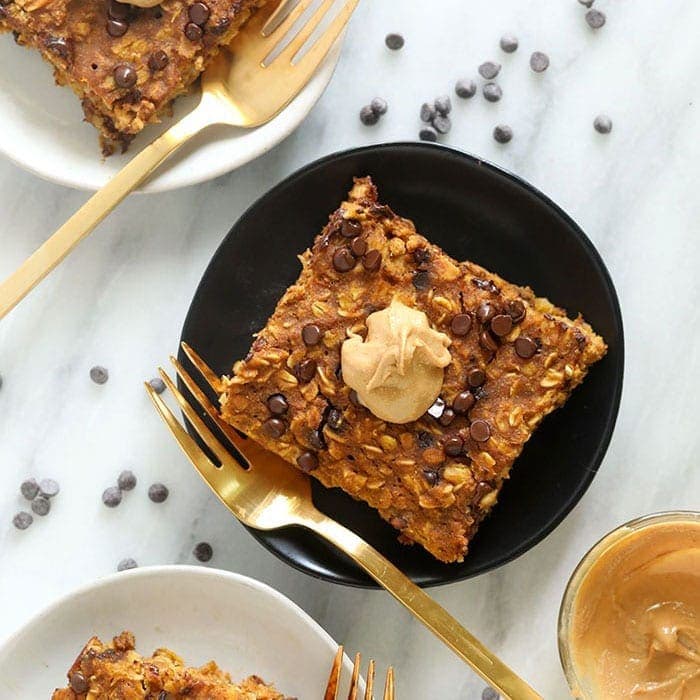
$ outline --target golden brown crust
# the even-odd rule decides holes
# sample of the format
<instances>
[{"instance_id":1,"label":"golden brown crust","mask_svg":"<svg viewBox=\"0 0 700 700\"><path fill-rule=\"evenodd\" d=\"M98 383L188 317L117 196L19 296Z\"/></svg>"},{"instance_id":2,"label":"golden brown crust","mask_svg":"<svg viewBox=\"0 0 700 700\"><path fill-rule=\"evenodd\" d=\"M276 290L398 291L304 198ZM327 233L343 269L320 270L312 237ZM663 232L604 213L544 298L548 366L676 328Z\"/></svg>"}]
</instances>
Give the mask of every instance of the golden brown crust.
<instances>
[{"instance_id":1,"label":"golden brown crust","mask_svg":"<svg viewBox=\"0 0 700 700\"><path fill-rule=\"evenodd\" d=\"M13 31L18 43L39 49L45 59L53 65L57 84L70 86L81 100L86 119L101 131L104 152L109 155L118 145L123 149L147 124L159 122L176 97L186 92L223 45L228 45L255 8L263 5L268 0L205 0L210 15L204 24L201 38L188 39L184 30L190 21L189 10L195 0L166 0L156 7L145 9L102 0L0 0L0 31ZM136 84L121 88L115 83L114 69L121 64L130 66L136 73ZM111 36L107 29L111 7L116 6L126 17L116 22L128 27L122 36ZM167 57L167 65L158 69L150 58L162 51Z\"/></svg>"},{"instance_id":2,"label":"golden brown crust","mask_svg":"<svg viewBox=\"0 0 700 700\"><path fill-rule=\"evenodd\" d=\"M212 661L199 668L188 668L175 653L167 649L157 649L151 657L144 658L135 651L134 636L129 632L123 632L109 644L105 645L96 637L91 638L81 652L68 672L69 687L54 691L53 700L285 700L284 696L256 676L252 676L239 683L232 683L229 674L224 672Z\"/></svg>"},{"instance_id":3,"label":"golden brown crust","mask_svg":"<svg viewBox=\"0 0 700 700\"><path fill-rule=\"evenodd\" d=\"M381 516L400 531L402 541L420 543L441 562L461 561L481 519L490 511L516 457L543 417L563 403L573 388L583 380L589 366L606 354L606 345L580 317L573 321L549 302L469 262L458 263L417 233L412 223L378 203L376 187L366 178L356 180L348 200L332 215L326 228L301 258L303 268L299 280L286 291L265 328L258 334L246 359L236 364L221 399L223 418L268 448L310 472L326 486L340 488L377 509ZM452 362L446 369L442 395L446 407L440 419L427 415L408 425L386 424L352 400L351 392L339 375L340 348L348 329L364 335L366 318L373 311L386 307L395 298L426 313L433 327L450 335ZM380 251L382 261L377 271L366 270L367 254L346 272L338 272L332 258L351 241L341 233L344 225L365 241L368 250ZM283 421L283 435L271 438L270 412L267 399L278 392L285 397L289 409L276 419ZM492 311L516 319L506 336L495 338L491 321L479 322ZM306 324L314 324L322 331L322 342L307 347L300 334ZM475 403L464 414L450 413L458 395L468 390ZM451 323L457 314L467 314L472 325L466 335L456 335ZM310 381L304 381L299 363L311 359L317 365ZM475 369L484 372L485 382L471 388L468 378ZM529 347L537 350L528 360L516 352L516 343L525 356ZM473 400L463 395L460 408Z\"/></svg>"}]
</instances>

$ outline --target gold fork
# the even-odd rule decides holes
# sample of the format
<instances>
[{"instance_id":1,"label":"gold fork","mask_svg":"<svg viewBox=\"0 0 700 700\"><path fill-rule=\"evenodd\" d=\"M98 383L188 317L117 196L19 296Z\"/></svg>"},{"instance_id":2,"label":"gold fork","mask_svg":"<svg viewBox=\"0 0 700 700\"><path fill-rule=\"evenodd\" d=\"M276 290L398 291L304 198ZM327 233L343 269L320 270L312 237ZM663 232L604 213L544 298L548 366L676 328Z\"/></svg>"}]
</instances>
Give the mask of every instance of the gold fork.
<instances>
[{"instance_id":1,"label":"gold fork","mask_svg":"<svg viewBox=\"0 0 700 700\"><path fill-rule=\"evenodd\" d=\"M159 367L160 375L175 398L186 418L215 458L216 463L210 459L174 415L163 400L147 382L145 386L155 406L185 453L203 478L236 518L249 527L266 530L296 525L310 529L336 546L349 556L501 694L511 700L543 700L530 686L472 635L444 609L377 551L354 533L319 511L313 506L309 477L225 423L208 397L176 358L170 357L176 373L200 407L194 408L179 390L165 371ZM183 351L212 390L219 396L223 388L221 380L190 346L183 342ZM208 416L242 456L244 464L231 454L204 422L203 416Z\"/></svg>"},{"instance_id":2,"label":"gold fork","mask_svg":"<svg viewBox=\"0 0 700 700\"><path fill-rule=\"evenodd\" d=\"M142 183L175 151L205 128L217 124L248 128L259 126L271 120L294 99L309 81L346 26L359 0L346 0L325 29L319 33L319 27L338 0L323 0L300 27L296 25L315 0L300 0L295 6L288 0L282 0L256 12L235 38L228 51L222 51L202 75L202 94L198 106L144 149L91 198L11 275L0 286L0 320L45 277L130 193Z\"/></svg>"},{"instance_id":3,"label":"gold fork","mask_svg":"<svg viewBox=\"0 0 700 700\"><path fill-rule=\"evenodd\" d=\"M344 650L343 646L340 646L334 660L330 674L326 691L323 700L337 700ZM358 652L355 657L348 696L348 700L357 700L359 688L359 676L361 661L361 656ZM373 700L373 695L375 675L375 661L370 659L365 686L364 700ZM383 700L395 700L395 688L393 667L388 667L383 696Z\"/></svg>"}]
</instances>

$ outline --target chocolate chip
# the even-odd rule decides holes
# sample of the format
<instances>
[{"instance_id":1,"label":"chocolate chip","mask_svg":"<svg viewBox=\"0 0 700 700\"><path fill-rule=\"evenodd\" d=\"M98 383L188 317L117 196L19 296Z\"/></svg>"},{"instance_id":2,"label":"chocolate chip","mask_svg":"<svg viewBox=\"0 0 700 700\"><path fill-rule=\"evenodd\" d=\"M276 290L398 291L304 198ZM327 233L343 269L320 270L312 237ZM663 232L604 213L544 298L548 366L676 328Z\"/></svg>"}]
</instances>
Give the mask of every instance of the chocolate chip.
<instances>
[{"instance_id":1,"label":"chocolate chip","mask_svg":"<svg viewBox=\"0 0 700 700\"><path fill-rule=\"evenodd\" d=\"M300 382L307 383L313 379L316 373L317 365L316 361L312 359L305 359L298 363L295 368L294 373Z\"/></svg>"},{"instance_id":2,"label":"chocolate chip","mask_svg":"<svg viewBox=\"0 0 700 700\"><path fill-rule=\"evenodd\" d=\"M355 258L349 248L344 247L342 248L338 248L333 255L332 261L334 268L339 272L344 273L353 269L356 262Z\"/></svg>"},{"instance_id":3,"label":"chocolate chip","mask_svg":"<svg viewBox=\"0 0 700 700\"><path fill-rule=\"evenodd\" d=\"M122 63L114 67L113 74L116 85L121 88L131 88L137 83L137 74L134 68L130 64Z\"/></svg>"},{"instance_id":4,"label":"chocolate chip","mask_svg":"<svg viewBox=\"0 0 700 700\"><path fill-rule=\"evenodd\" d=\"M308 346L314 346L320 342L322 335L321 331L318 325L314 324L307 324L302 329L301 335L304 343Z\"/></svg>"},{"instance_id":5,"label":"chocolate chip","mask_svg":"<svg viewBox=\"0 0 700 700\"><path fill-rule=\"evenodd\" d=\"M496 310L493 305L487 302L482 302L477 309L476 315L479 322L483 324L488 324L496 314Z\"/></svg>"},{"instance_id":6,"label":"chocolate chip","mask_svg":"<svg viewBox=\"0 0 700 700\"><path fill-rule=\"evenodd\" d=\"M359 118L363 125L368 126L372 126L377 124L380 118L380 115L374 111L370 105L364 105L361 109L359 113Z\"/></svg>"},{"instance_id":7,"label":"chocolate chip","mask_svg":"<svg viewBox=\"0 0 700 700\"><path fill-rule=\"evenodd\" d=\"M89 689L89 684L86 678L79 670L70 674L69 683L72 691L79 694L87 693Z\"/></svg>"},{"instance_id":8,"label":"chocolate chip","mask_svg":"<svg viewBox=\"0 0 700 700\"><path fill-rule=\"evenodd\" d=\"M434 470L428 469L424 469L423 474L429 486L433 487L438 484L440 478L438 472Z\"/></svg>"},{"instance_id":9,"label":"chocolate chip","mask_svg":"<svg viewBox=\"0 0 700 700\"><path fill-rule=\"evenodd\" d=\"M449 95L443 95L436 98L434 102L435 109L439 114L443 116L447 116L451 112L452 108L452 104Z\"/></svg>"},{"instance_id":10,"label":"chocolate chip","mask_svg":"<svg viewBox=\"0 0 700 700\"><path fill-rule=\"evenodd\" d=\"M184 30L185 36L191 41L197 41L202 39L203 33L203 29L198 25L192 22L186 24Z\"/></svg>"},{"instance_id":11,"label":"chocolate chip","mask_svg":"<svg viewBox=\"0 0 700 700\"><path fill-rule=\"evenodd\" d=\"M549 59L548 55L540 51L536 51L531 54L529 63L531 68L534 72L544 72L549 66Z\"/></svg>"},{"instance_id":12,"label":"chocolate chip","mask_svg":"<svg viewBox=\"0 0 700 700\"><path fill-rule=\"evenodd\" d=\"M34 499L38 495L39 491L39 485L35 479L32 478L27 480L23 481L20 487L20 491L22 495L26 499L30 501Z\"/></svg>"},{"instance_id":13,"label":"chocolate chip","mask_svg":"<svg viewBox=\"0 0 700 700\"><path fill-rule=\"evenodd\" d=\"M133 490L136 486L137 482L137 478L131 470L123 470L119 475L117 480L117 484L119 488L123 491L128 491Z\"/></svg>"},{"instance_id":14,"label":"chocolate chip","mask_svg":"<svg viewBox=\"0 0 700 700\"><path fill-rule=\"evenodd\" d=\"M419 132L419 136L420 140L428 142L436 142L438 137L437 131L432 126L428 126L423 128Z\"/></svg>"},{"instance_id":15,"label":"chocolate chip","mask_svg":"<svg viewBox=\"0 0 700 700\"><path fill-rule=\"evenodd\" d=\"M428 290L431 286L430 276L428 272L423 270L418 270L420 271L415 272L412 279L412 283L415 289L419 291L424 291Z\"/></svg>"},{"instance_id":16,"label":"chocolate chip","mask_svg":"<svg viewBox=\"0 0 700 700\"><path fill-rule=\"evenodd\" d=\"M284 395L278 393L270 396L267 400L267 407L273 415L283 415L288 411L289 405Z\"/></svg>"},{"instance_id":17,"label":"chocolate chip","mask_svg":"<svg viewBox=\"0 0 700 700\"><path fill-rule=\"evenodd\" d=\"M229 17L220 17L214 26L210 28L210 32L215 35L219 36L225 33L229 29L231 21Z\"/></svg>"},{"instance_id":18,"label":"chocolate chip","mask_svg":"<svg viewBox=\"0 0 700 700\"><path fill-rule=\"evenodd\" d=\"M497 691L496 691L491 687L487 685L482 692L481 696L481 700L500 700L500 696Z\"/></svg>"},{"instance_id":19,"label":"chocolate chip","mask_svg":"<svg viewBox=\"0 0 700 700\"><path fill-rule=\"evenodd\" d=\"M117 572L121 572L139 567L137 563L133 558L124 558L118 562L117 568Z\"/></svg>"},{"instance_id":20,"label":"chocolate chip","mask_svg":"<svg viewBox=\"0 0 700 700\"><path fill-rule=\"evenodd\" d=\"M594 0L578 0L579 4L580 4L588 8L592 7L593 3L594 5Z\"/></svg>"},{"instance_id":21,"label":"chocolate chip","mask_svg":"<svg viewBox=\"0 0 700 700\"><path fill-rule=\"evenodd\" d=\"M469 79L459 79L455 85L455 92L457 96L463 99L468 99L474 96L476 92L477 88L476 84L473 80Z\"/></svg>"},{"instance_id":22,"label":"chocolate chip","mask_svg":"<svg viewBox=\"0 0 700 700\"><path fill-rule=\"evenodd\" d=\"M450 118L446 116L438 115L433 119L432 125L439 134L447 134L451 129L452 124Z\"/></svg>"},{"instance_id":23,"label":"chocolate chip","mask_svg":"<svg viewBox=\"0 0 700 700\"><path fill-rule=\"evenodd\" d=\"M608 115L601 114L595 117L593 124L596 131L601 134L607 134L611 132L612 128L612 121Z\"/></svg>"},{"instance_id":24,"label":"chocolate chip","mask_svg":"<svg viewBox=\"0 0 700 700\"><path fill-rule=\"evenodd\" d=\"M309 451L305 451L297 458L296 462L300 469L306 473L309 473L318 468L318 456L313 452Z\"/></svg>"},{"instance_id":25,"label":"chocolate chip","mask_svg":"<svg viewBox=\"0 0 700 700\"><path fill-rule=\"evenodd\" d=\"M511 127L505 124L501 124L494 127L493 134L493 138L499 143L503 144L507 143L511 141L513 136L513 131Z\"/></svg>"},{"instance_id":26,"label":"chocolate chip","mask_svg":"<svg viewBox=\"0 0 700 700\"><path fill-rule=\"evenodd\" d=\"M385 43L388 48L395 51L400 49L404 46L405 42L404 37L399 33L388 33L385 38Z\"/></svg>"},{"instance_id":27,"label":"chocolate chip","mask_svg":"<svg viewBox=\"0 0 700 700\"><path fill-rule=\"evenodd\" d=\"M504 314L498 314L491 320L490 327L492 332L498 337L502 337L508 334L512 329L513 321L510 315Z\"/></svg>"},{"instance_id":28,"label":"chocolate chip","mask_svg":"<svg viewBox=\"0 0 700 700\"><path fill-rule=\"evenodd\" d=\"M162 503L167 499L169 495L169 491L167 487L163 484L158 482L151 485L148 490L148 496L151 501L155 503Z\"/></svg>"},{"instance_id":29,"label":"chocolate chip","mask_svg":"<svg viewBox=\"0 0 700 700\"><path fill-rule=\"evenodd\" d=\"M452 423L456 417L455 413L452 408L446 407L438 419L439 424L446 427Z\"/></svg>"},{"instance_id":30,"label":"chocolate chip","mask_svg":"<svg viewBox=\"0 0 700 700\"><path fill-rule=\"evenodd\" d=\"M479 419L472 422L470 426L470 437L477 442L484 442L488 440L491 433L489 424L484 420Z\"/></svg>"},{"instance_id":31,"label":"chocolate chip","mask_svg":"<svg viewBox=\"0 0 700 700\"><path fill-rule=\"evenodd\" d=\"M414 260L418 265L421 269L429 263L430 259L430 252L428 248L421 247L414 250L412 254Z\"/></svg>"},{"instance_id":32,"label":"chocolate chip","mask_svg":"<svg viewBox=\"0 0 700 700\"><path fill-rule=\"evenodd\" d=\"M437 113L434 106L429 103L423 103L420 110L420 120L426 123L431 123Z\"/></svg>"},{"instance_id":33,"label":"chocolate chip","mask_svg":"<svg viewBox=\"0 0 700 700\"><path fill-rule=\"evenodd\" d=\"M439 396L432 405L427 411L430 416L436 419L440 418L445 410L446 404L444 400Z\"/></svg>"},{"instance_id":34,"label":"chocolate chip","mask_svg":"<svg viewBox=\"0 0 700 700\"><path fill-rule=\"evenodd\" d=\"M327 414L326 420L328 427L336 431L341 429L344 421L343 414L340 410L335 408L331 408Z\"/></svg>"},{"instance_id":35,"label":"chocolate chip","mask_svg":"<svg viewBox=\"0 0 700 700\"><path fill-rule=\"evenodd\" d=\"M516 353L518 356L524 359L529 359L533 357L537 350L537 345L532 339L526 336L519 336L515 341L514 345Z\"/></svg>"},{"instance_id":36,"label":"chocolate chip","mask_svg":"<svg viewBox=\"0 0 700 700\"><path fill-rule=\"evenodd\" d=\"M57 481L50 479L42 479L39 483L39 491L41 495L47 498L52 498L56 496L60 491L60 487Z\"/></svg>"},{"instance_id":37,"label":"chocolate chip","mask_svg":"<svg viewBox=\"0 0 700 700\"><path fill-rule=\"evenodd\" d=\"M122 490L118 487L115 486L106 488L102 495L102 501L104 505L110 508L115 508L121 503L122 499Z\"/></svg>"},{"instance_id":38,"label":"chocolate chip","mask_svg":"<svg viewBox=\"0 0 700 700\"><path fill-rule=\"evenodd\" d=\"M26 530L33 522L33 516L29 513L25 511L20 511L14 516L12 521L15 528L21 530Z\"/></svg>"},{"instance_id":39,"label":"chocolate chip","mask_svg":"<svg viewBox=\"0 0 700 700\"><path fill-rule=\"evenodd\" d=\"M382 256L380 252L376 249L372 249L367 252L364 256L362 260L363 265L366 270L372 272L379 270L382 260Z\"/></svg>"},{"instance_id":40,"label":"chocolate chip","mask_svg":"<svg viewBox=\"0 0 700 700\"><path fill-rule=\"evenodd\" d=\"M478 67L478 71L480 75L484 78L488 80L493 80L499 73L502 65L492 61L488 61L483 63Z\"/></svg>"},{"instance_id":41,"label":"chocolate chip","mask_svg":"<svg viewBox=\"0 0 700 700\"><path fill-rule=\"evenodd\" d=\"M474 406L476 400L473 394L469 391L466 390L459 393L453 402L452 407L455 412L462 415L467 414L470 409Z\"/></svg>"},{"instance_id":42,"label":"chocolate chip","mask_svg":"<svg viewBox=\"0 0 700 700\"><path fill-rule=\"evenodd\" d=\"M202 2L196 2L190 6L188 10L188 14L190 21L197 25L203 26L209 18L210 14L209 6Z\"/></svg>"},{"instance_id":43,"label":"chocolate chip","mask_svg":"<svg viewBox=\"0 0 700 700\"><path fill-rule=\"evenodd\" d=\"M519 45L518 39L514 35L508 34L502 36L499 43L502 50L507 53L512 53L516 51Z\"/></svg>"},{"instance_id":44,"label":"chocolate chip","mask_svg":"<svg viewBox=\"0 0 700 700\"><path fill-rule=\"evenodd\" d=\"M44 496L38 495L31 503L31 508L34 513L41 516L45 516L49 513L51 506L50 500Z\"/></svg>"},{"instance_id":45,"label":"chocolate chip","mask_svg":"<svg viewBox=\"0 0 700 700\"><path fill-rule=\"evenodd\" d=\"M480 386L485 382L486 378L485 372L479 368L475 367L467 373L467 381L470 387L474 388Z\"/></svg>"},{"instance_id":46,"label":"chocolate chip","mask_svg":"<svg viewBox=\"0 0 700 700\"><path fill-rule=\"evenodd\" d=\"M435 440L433 434L427 431L419 431L416 436L417 442L420 449L426 449L430 447L434 444Z\"/></svg>"},{"instance_id":47,"label":"chocolate chip","mask_svg":"<svg viewBox=\"0 0 700 700\"><path fill-rule=\"evenodd\" d=\"M496 341L488 330L483 330L479 338L479 343L488 351L493 353L498 349L498 345Z\"/></svg>"},{"instance_id":48,"label":"chocolate chip","mask_svg":"<svg viewBox=\"0 0 700 700\"><path fill-rule=\"evenodd\" d=\"M462 438L456 435L448 437L444 442L443 447L444 451L446 455L453 457L457 457L461 454L464 446Z\"/></svg>"},{"instance_id":49,"label":"chocolate chip","mask_svg":"<svg viewBox=\"0 0 700 700\"><path fill-rule=\"evenodd\" d=\"M211 560L213 555L213 548L209 543L205 542L201 542L196 544L193 550L193 553L196 559L201 562L207 562Z\"/></svg>"},{"instance_id":50,"label":"chocolate chip","mask_svg":"<svg viewBox=\"0 0 700 700\"><path fill-rule=\"evenodd\" d=\"M485 99L490 102L495 102L499 101L502 97L502 91L501 87L497 84L493 82L489 82L484 84L482 88L482 92Z\"/></svg>"},{"instance_id":51,"label":"chocolate chip","mask_svg":"<svg viewBox=\"0 0 700 700\"><path fill-rule=\"evenodd\" d=\"M340 232L343 237L350 238L354 238L362 233L362 226L360 222L356 220L352 219L343 219L340 228Z\"/></svg>"},{"instance_id":52,"label":"chocolate chip","mask_svg":"<svg viewBox=\"0 0 700 700\"><path fill-rule=\"evenodd\" d=\"M595 9L591 9L586 12L585 17L587 24L593 29L598 29L602 27L606 22L606 15L601 11Z\"/></svg>"},{"instance_id":53,"label":"chocolate chip","mask_svg":"<svg viewBox=\"0 0 700 700\"><path fill-rule=\"evenodd\" d=\"M107 21L106 28L108 34L112 37L117 38L123 36L127 32L129 27L129 23L123 20L109 18Z\"/></svg>"},{"instance_id":54,"label":"chocolate chip","mask_svg":"<svg viewBox=\"0 0 700 700\"><path fill-rule=\"evenodd\" d=\"M350 246L352 254L356 257L362 257L367 251L367 243L362 237L357 237L352 240Z\"/></svg>"},{"instance_id":55,"label":"chocolate chip","mask_svg":"<svg viewBox=\"0 0 700 700\"><path fill-rule=\"evenodd\" d=\"M278 418L271 418L264 422L262 426L267 435L273 438L279 438L286 432L286 425L284 421Z\"/></svg>"},{"instance_id":56,"label":"chocolate chip","mask_svg":"<svg viewBox=\"0 0 700 700\"><path fill-rule=\"evenodd\" d=\"M478 288L482 290L486 290L495 294L499 292L498 288L492 280L473 277L471 282Z\"/></svg>"},{"instance_id":57,"label":"chocolate chip","mask_svg":"<svg viewBox=\"0 0 700 700\"><path fill-rule=\"evenodd\" d=\"M472 320L470 314L461 313L454 316L451 322L450 327L453 334L457 336L464 336L468 334L472 324Z\"/></svg>"},{"instance_id":58,"label":"chocolate chip","mask_svg":"<svg viewBox=\"0 0 700 700\"><path fill-rule=\"evenodd\" d=\"M169 58L166 52L162 50L157 50L150 55L148 61L148 65L151 71L159 71L164 69L169 63Z\"/></svg>"},{"instance_id":59,"label":"chocolate chip","mask_svg":"<svg viewBox=\"0 0 700 700\"><path fill-rule=\"evenodd\" d=\"M108 5L108 15L113 19L124 20L128 18L132 7L126 3L117 2L116 0L109 0Z\"/></svg>"},{"instance_id":60,"label":"chocolate chip","mask_svg":"<svg viewBox=\"0 0 700 700\"><path fill-rule=\"evenodd\" d=\"M89 375L92 381L98 384L105 384L108 380L109 376L109 372L105 367L99 366L95 366L90 369Z\"/></svg>"},{"instance_id":61,"label":"chocolate chip","mask_svg":"<svg viewBox=\"0 0 700 700\"><path fill-rule=\"evenodd\" d=\"M371 101L370 106L371 108L377 115L381 116L387 113L388 109L387 101L381 98L377 97Z\"/></svg>"},{"instance_id":62,"label":"chocolate chip","mask_svg":"<svg viewBox=\"0 0 700 700\"><path fill-rule=\"evenodd\" d=\"M357 407L361 407L362 405L356 390L351 390L349 393L349 399L352 404Z\"/></svg>"},{"instance_id":63,"label":"chocolate chip","mask_svg":"<svg viewBox=\"0 0 700 700\"><path fill-rule=\"evenodd\" d=\"M309 441L314 448L318 450L326 449L325 439L321 430L316 429L311 431L309 437Z\"/></svg>"},{"instance_id":64,"label":"chocolate chip","mask_svg":"<svg viewBox=\"0 0 700 700\"><path fill-rule=\"evenodd\" d=\"M525 305L522 301L518 300L513 300L508 302L508 312L512 319L515 324L520 323L524 318L526 314L526 309Z\"/></svg>"}]
</instances>

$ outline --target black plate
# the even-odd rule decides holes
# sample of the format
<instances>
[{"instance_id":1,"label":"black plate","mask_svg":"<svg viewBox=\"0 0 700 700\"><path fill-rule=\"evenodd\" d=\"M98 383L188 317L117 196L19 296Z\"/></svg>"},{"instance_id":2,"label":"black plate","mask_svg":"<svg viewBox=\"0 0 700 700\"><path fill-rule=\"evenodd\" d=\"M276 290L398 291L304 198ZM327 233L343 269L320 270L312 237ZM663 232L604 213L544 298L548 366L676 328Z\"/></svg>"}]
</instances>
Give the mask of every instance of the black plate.
<instances>
[{"instance_id":1,"label":"black plate","mask_svg":"<svg viewBox=\"0 0 700 700\"><path fill-rule=\"evenodd\" d=\"M328 156L301 169L258 200L236 223L215 254L199 286L186 319L182 335L219 373L228 373L234 360L246 356L253 333L263 326L283 291L297 278L300 268L296 256L309 245L346 194L354 175L372 175L382 199L398 213L412 219L420 232L455 258L472 260L516 283L530 285L537 293L574 312L580 311L609 344L609 351L565 406L546 419L522 452L491 516L482 525L463 564L446 565L436 561L419 546L405 547L396 541L396 532L372 510L337 490L327 490L314 480L314 501L319 508L362 536L420 585L433 585L464 579L508 562L531 548L555 528L583 495L601 463L613 430L621 394L623 374L623 336L621 315L615 290L600 256L582 230L555 203L524 181L474 157L444 147L415 143L399 143L361 148ZM334 582L362 586L374 585L349 559L306 530L293 528L272 532L251 532L257 539L280 558L302 571Z\"/></svg>"}]
</instances>

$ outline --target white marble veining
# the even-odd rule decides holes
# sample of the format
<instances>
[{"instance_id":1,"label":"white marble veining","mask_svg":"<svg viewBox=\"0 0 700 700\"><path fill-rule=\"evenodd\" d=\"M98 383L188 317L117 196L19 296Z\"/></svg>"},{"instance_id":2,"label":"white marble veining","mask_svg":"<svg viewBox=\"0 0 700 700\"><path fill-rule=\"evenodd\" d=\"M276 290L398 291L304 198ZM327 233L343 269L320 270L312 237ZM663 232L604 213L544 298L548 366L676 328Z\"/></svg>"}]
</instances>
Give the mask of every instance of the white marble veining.
<instances>
[{"instance_id":1,"label":"white marble veining","mask_svg":"<svg viewBox=\"0 0 700 700\"><path fill-rule=\"evenodd\" d=\"M0 581L0 638L10 633L39 608L79 584L113 571L119 558L133 556L142 564L192 562L192 544L207 539L216 548L212 565L251 575L275 586L305 608L339 640L396 666L402 699L479 698L483 683L384 594L338 587L316 581L285 566L254 542L204 487L153 412L141 384L175 348L184 314L204 267L229 226L254 199L303 163L346 146L416 137L420 102L450 89L457 77L476 77L477 64L490 58L502 62L502 102L455 101L454 128L445 142L483 156L529 179L573 215L599 248L617 285L625 317L627 349L625 389L617 428L601 471L582 501L556 531L526 555L493 573L433 591L436 598L550 699L567 697L556 649L556 614L565 583L577 560L601 534L626 519L660 509L700 507L700 482L697 396L700 388L700 316L698 304L700 255L700 144L697 100L700 93L700 3L690 0L595 3L609 15L607 25L595 34L584 24L584 9L574 0L521 1L451 0L364 0L350 29L334 81L307 121L287 141L251 165L208 184L168 194L132 197L7 319L0 323ZM86 199L86 194L53 186L0 161L0 277L7 274ZM50 515L22 533L8 523L22 505L16 486L28 475L56 477L63 487ZM101 505L100 493L127 466L136 472L141 482L115 511ZM390 111L376 128L361 127L356 112L376 94L389 100ZM170 500L158 507L146 499L145 486L156 479L171 486ZM532 50L549 52L552 64L546 74L534 75L527 65ZM494 143L490 130L500 121L512 125L516 137L507 147ZM615 126L608 138L596 134L590 124L598 112L610 113ZM507 56L498 49L498 38L507 31L520 37L520 50ZM405 50L391 54L382 44L387 31L404 32ZM110 369L109 383L98 387L88 379L88 369L99 362Z\"/></svg>"}]
</instances>

